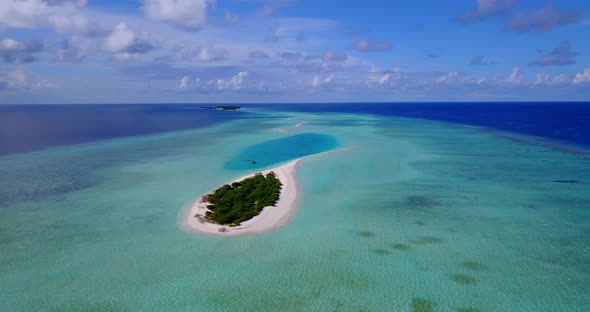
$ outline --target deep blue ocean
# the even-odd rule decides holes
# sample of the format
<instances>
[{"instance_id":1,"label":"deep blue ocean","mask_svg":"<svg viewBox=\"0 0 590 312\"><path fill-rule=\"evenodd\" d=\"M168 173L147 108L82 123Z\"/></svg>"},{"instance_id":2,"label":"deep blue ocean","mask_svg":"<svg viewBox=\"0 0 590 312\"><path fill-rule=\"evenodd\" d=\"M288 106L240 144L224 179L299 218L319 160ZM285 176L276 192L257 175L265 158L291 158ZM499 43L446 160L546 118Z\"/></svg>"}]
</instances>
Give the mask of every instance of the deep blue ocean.
<instances>
[{"instance_id":1,"label":"deep blue ocean","mask_svg":"<svg viewBox=\"0 0 590 312\"><path fill-rule=\"evenodd\" d=\"M473 103L464 102L454 103L366 103L283 105L279 106L259 105L254 106L266 109L316 113L329 112L357 113L418 118L448 122L473 126L485 127L499 130L549 139L584 147L590 147L590 102L548 102L536 103L532 102Z\"/></svg>"},{"instance_id":2,"label":"deep blue ocean","mask_svg":"<svg viewBox=\"0 0 590 312\"><path fill-rule=\"evenodd\" d=\"M204 128L220 122L238 118L249 118L248 114L231 111L219 111L199 108L202 105L187 105L165 104L158 105L134 104L122 105L0 105L0 155L34 151L50 147L96 141L106 139L141 135L193 128Z\"/></svg>"},{"instance_id":3,"label":"deep blue ocean","mask_svg":"<svg viewBox=\"0 0 590 312\"><path fill-rule=\"evenodd\" d=\"M194 128L201 128L229 120L243 118L253 118L257 115L246 112L221 111L201 109L199 104L127 104L119 105L0 105L0 155L12 154L39 150L54 146L59 146L115 138ZM590 147L590 103L576 103L554 102L534 103L357 103L335 104L249 104L243 106L254 111L272 110L315 113L334 112L385 115L428 119L489 128L554 140L582 147Z\"/></svg>"}]
</instances>

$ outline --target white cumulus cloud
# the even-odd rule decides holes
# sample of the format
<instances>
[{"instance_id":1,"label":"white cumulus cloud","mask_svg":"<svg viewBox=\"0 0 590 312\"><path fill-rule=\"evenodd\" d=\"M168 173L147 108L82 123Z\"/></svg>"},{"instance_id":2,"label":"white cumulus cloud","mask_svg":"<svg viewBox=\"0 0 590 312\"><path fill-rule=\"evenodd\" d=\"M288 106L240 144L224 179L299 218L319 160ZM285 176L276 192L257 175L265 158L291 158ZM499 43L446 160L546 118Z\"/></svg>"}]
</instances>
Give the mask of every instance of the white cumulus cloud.
<instances>
[{"instance_id":1,"label":"white cumulus cloud","mask_svg":"<svg viewBox=\"0 0 590 312\"><path fill-rule=\"evenodd\" d=\"M455 71L452 71L436 79L436 83L439 84L445 84L452 83L457 81L459 77L459 72Z\"/></svg>"},{"instance_id":2,"label":"white cumulus cloud","mask_svg":"<svg viewBox=\"0 0 590 312\"><path fill-rule=\"evenodd\" d=\"M391 80L391 75L389 74L385 74L379 78L377 82L380 84L384 84Z\"/></svg>"},{"instance_id":3,"label":"white cumulus cloud","mask_svg":"<svg viewBox=\"0 0 590 312\"><path fill-rule=\"evenodd\" d=\"M506 83L511 86L518 86L522 85L526 83L526 81L521 72L521 71L520 67L515 67L505 80Z\"/></svg>"},{"instance_id":4,"label":"white cumulus cloud","mask_svg":"<svg viewBox=\"0 0 590 312\"><path fill-rule=\"evenodd\" d=\"M193 91L209 93L214 92L226 92L235 91L235 92L254 88L254 84L248 84L248 77L249 73L246 71L242 71L227 79L223 78L204 80L203 81L198 77L193 79L186 75L181 78L178 85L178 90L183 91ZM259 87L257 83L255 87Z\"/></svg>"},{"instance_id":5,"label":"white cumulus cloud","mask_svg":"<svg viewBox=\"0 0 590 312\"><path fill-rule=\"evenodd\" d=\"M311 81L311 86L314 88L318 88L322 86L327 85L333 82L334 78L335 78L334 75L330 75L326 77L323 78L317 75L313 77Z\"/></svg>"},{"instance_id":6,"label":"white cumulus cloud","mask_svg":"<svg viewBox=\"0 0 590 312\"><path fill-rule=\"evenodd\" d=\"M203 27L207 21L207 10L209 6L215 5L216 0L142 0L144 14L151 20L170 23L179 27L193 30L197 30Z\"/></svg>"},{"instance_id":7,"label":"white cumulus cloud","mask_svg":"<svg viewBox=\"0 0 590 312\"><path fill-rule=\"evenodd\" d=\"M550 75L546 73L541 73L537 74L536 79L534 84L537 86L560 86L567 85L571 83L571 78L564 74L560 74L553 77Z\"/></svg>"},{"instance_id":8,"label":"white cumulus cloud","mask_svg":"<svg viewBox=\"0 0 590 312\"><path fill-rule=\"evenodd\" d=\"M0 40L0 62L11 63L30 63L35 61L38 59L38 55L43 49L43 43L35 41L27 42L20 41L10 38L5 38Z\"/></svg>"},{"instance_id":9,"label":"white cumulus cloud","mask_svg":"<svg viewBox=\"0 0 590 312\"><path fill-rule=\"evenodd\" d=\"M21 67L11 69L4 71L0 71L0 90L4 89L15 90L24 89L28 85L29 79L29 75L27 71Z\"/></svg>"},{"instance_id":10,"label":"white cumulus cloud","mask_svg":"<svg viewBox=\"0 0 590 312\"><path fill-rule=\"evenodd\" d=\"M97 24L89 19L81 13L81 9L86 6L87 0L2 0L0 3L0 27L23 28L49 27L58 32L86 35L94 35L102 33Z\"/></svg>"},{"instance_id":11,"label":"white cumulus cloud","mask_svg":"<svg viewBox=\"0 0 590 312\"><path fill-rule=\"evenodd\" d=\"M132 59L141 54L144 54L150 51L154 48L145 38L137 34L124 23L120 22L105 40L104 47L107 51L112 52L115 58L119 60L127 60Z\"/></svg>"},{"instance_id":12,"label":"white cumulus cloud","mask_svg":"<svg viewBox=\"0 0 590 312\"><path fill-rule=\"evenodd\" d=\"M583 73L577 73L574 79L574 84L580 85L581 84L586 84L590 83L590 68L586 68Z\"/></svg>"},{"instance_id":13,"label":"white cumulus cloud","mask_svg":"<svg viewBox=\"0 0 590 312\"><path fill-rule=\"evenodd\" d=\"M188 88L189 87L190 79L188 76L184 76L181 80L179 85L179 89L184 90Z\"/></svg>"},{"instance_id":14,"label":"white cumulus cloud","mask_svg":"<svg viewBox=\"0 0 590 312\"><path fill-rule=\"evenodd\" d=\"M243 86L248 75L248 72L242 71L237 74L230 79L226 80L222 79L218 79L217 81L217 85L219 90L240 90Z\"/></svg>"}]
</instances>

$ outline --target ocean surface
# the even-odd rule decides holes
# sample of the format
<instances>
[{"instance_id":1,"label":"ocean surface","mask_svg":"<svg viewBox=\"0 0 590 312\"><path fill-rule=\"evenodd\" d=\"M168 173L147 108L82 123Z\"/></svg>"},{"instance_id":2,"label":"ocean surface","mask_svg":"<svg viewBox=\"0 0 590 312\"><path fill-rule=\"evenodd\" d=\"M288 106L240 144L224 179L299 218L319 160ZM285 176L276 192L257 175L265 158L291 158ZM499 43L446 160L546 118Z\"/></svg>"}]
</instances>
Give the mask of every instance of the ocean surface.
<instances>
[{"instance_id":1,"label":"ocean surface","mask_svg":"<svg viewBox=\"0 0 590 312\"><path fill-rule=\"evenodd\" d=\"M546 102L536 103L508 102L492 103L464 102L458 103L446 102L444 103L365 103L289 105L254 105L254 107L272 110L307 112L335 112L357 114L371 114L385 116L395 116L428 119L484 127L565 142L576 145L583 145L590 148L590 102Z\"/></svg>"},{"instance_id":2,"label":"ocean surface","mask_svg":"<svg viewBox=\"0 0 590 312\"><path fill-rule=\"evenodd\" d=\"M299 134L291 135L268 141L251 146L245 149L226 163L224 168L230 170L245 170L249 171L256 170L260 170L276 164L283 163L291 160L332 150L338 146L338 142L335 137L328 135L316 133L301 133ZM278 131L280 132L287 133L287 131Z\"/></svg>"},{"instance_id":3,"label":"ocean surface","mask_svg":"<svg viewBox=\"0 0 590 312\"><path fill-rule=\"evenodd\" d=\"M0 311L534 311L590 311L590 212L589 103L454 103L416 104L364 104L248 105L245 112L204 111L195 105L55 106L0 106ZM184 232L177 224L184 208L204 193L249 171L272 167L289 159L329 151L305 160L297 171L304 193L293 221L272 233L239 237L213 237Z\"/></svg>"},{"instance_id":4,"label":"ocean surface","mask_svg":"<svg viewBox=\"0 0 590 312\"><path fill-rule=\"evenodd\" d=\"M113 138L133 136L187 129L207 127L220 122L237 118L245 118L244 114L238 112L226 111L221 115L218 111L202 109L197 105L179 105L175 104L155 105L139 105L128 104L120 105L0 105L0 155L34 151L50 147L95 141Z\"/></svg>"}]
</instances>

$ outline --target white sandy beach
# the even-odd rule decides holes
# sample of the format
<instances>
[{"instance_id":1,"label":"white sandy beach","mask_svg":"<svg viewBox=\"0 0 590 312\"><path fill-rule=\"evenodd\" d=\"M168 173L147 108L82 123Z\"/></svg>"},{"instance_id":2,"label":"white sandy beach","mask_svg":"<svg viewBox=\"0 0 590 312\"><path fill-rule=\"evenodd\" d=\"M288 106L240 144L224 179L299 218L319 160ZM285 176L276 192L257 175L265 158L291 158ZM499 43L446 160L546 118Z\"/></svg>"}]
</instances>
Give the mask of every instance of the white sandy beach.
<instances>
[{"instance_id":1,"label":"white sandy beach","mask_svg":"<svg viewBox=\"0 0 590 312\"><path fill-rule=\"evenodd\" d=\"M300 189L296 175L296 170L303 158L299 158L286 164L274 168L256 172L239 178L229 183L240 181L252 176L258 172L265 174L273 171L282 184L280 196L276 206L265 207L260 214L249 220L242 222L240 226L234 227L225 226L201 220L194 216L199 215L204 216L207 210L206 203L201 203L201 196L187 208L181 220L182 227L188 231L211 235L226 236L252 235L272 231L288 223L293 216L297 207ZM221 232L219 228L225 228L225 232Z\"/></svg>"}]
</instances>

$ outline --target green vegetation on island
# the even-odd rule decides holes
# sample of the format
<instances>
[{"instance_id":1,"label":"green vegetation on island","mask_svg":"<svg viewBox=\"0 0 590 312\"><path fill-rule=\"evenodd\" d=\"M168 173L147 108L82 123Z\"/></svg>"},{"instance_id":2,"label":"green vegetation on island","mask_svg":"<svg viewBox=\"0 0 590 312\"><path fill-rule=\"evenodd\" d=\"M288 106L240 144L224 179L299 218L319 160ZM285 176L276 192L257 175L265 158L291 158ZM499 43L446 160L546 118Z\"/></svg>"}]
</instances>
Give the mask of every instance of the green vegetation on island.
<instances>
[{"instance_id":1,"label":"green vegetation on island","mask_svg":"<svg viewBox=\"0 0 590 312\"><path fill-rule=\"evenodd\" d=\"M219 224L226 224L232 226L238 226L242 222L251 219L260 213L264 207L275 205L279 198L282 184L273 171L265 175L258 173L251 177L238 182L235 182L230 185L227 184L219 188L212 193L203 196L202 201L207 203L208 210L205 217L209 220Z\"/></svg>"}]
</instances>

